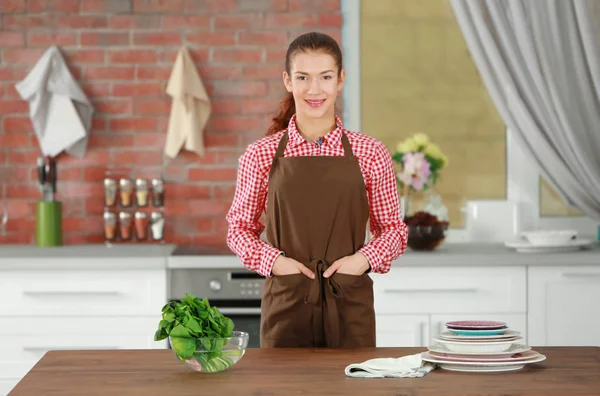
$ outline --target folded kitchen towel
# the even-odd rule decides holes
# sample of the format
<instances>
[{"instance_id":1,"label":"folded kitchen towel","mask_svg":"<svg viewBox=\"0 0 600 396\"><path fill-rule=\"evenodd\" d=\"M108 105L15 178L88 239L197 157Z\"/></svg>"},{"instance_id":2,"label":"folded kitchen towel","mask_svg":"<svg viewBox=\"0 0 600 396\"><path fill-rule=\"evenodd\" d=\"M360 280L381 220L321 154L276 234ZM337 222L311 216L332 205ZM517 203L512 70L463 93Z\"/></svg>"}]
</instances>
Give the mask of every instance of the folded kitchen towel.
<instances>
[{"instance_id":1,"label":"folded kitchen towel","mask_svg":"<svg viewBox=\"0 0 600 396\"><path fill-rule=\"evenodd\" d=\"M172 102L165 147L165 156L175 159L182 147L201 156L205 154L204 139L204 130L211 113L211 106L208 95L187 48L183 46L179 50L166 90L167 94L172 97Z\"/></svg>"},{"instance_id":2,"label":"folded kitchen towel","mask_svg":"<svg viewBox=\"0 0 600 396\"><path fill-rule=\"evenodd\" d=\"M397 358L376 358L368 360L362 363L352 364L348 365L345 370L345 374L350 377L363 378L418 378L424 376L437 367L435 364L423 361L420 353Z\"/></svg>"},{"instance_id":3,"label":"folded kitchen towel","mask_svg":"<svg viewBox=\"0 0 600 396\"><path fill-rule=\"evenodd\" d=\"M88 136L91 128L93 109L92 104L72 76L62 55L57 46L52 46L43 55L26 77L15 85L15 87L22 99L28 101L30 117L43 154L52 157L56 156L63 151L78 157L84 157L87 148Z\"/></svg>"}]
</instances>

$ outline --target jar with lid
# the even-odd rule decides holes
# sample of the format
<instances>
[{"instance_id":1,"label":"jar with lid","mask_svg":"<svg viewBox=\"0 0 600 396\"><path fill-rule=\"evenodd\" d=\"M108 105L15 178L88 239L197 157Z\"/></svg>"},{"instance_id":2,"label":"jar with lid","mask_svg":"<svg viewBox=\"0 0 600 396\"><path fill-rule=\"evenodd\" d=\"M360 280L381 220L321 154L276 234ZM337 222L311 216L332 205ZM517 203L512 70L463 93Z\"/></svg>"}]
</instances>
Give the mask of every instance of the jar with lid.
<instances>
[{"instance_id":1,"label":"jar with lid","mask_svg":"<svg viewBox=\"0 0 600 396\"><path fill-rule=\"evenodd\" d=\"M149 189L147 180L143 179L136 179L136 199L138 207L143 207L148 206L149 196Z\"/></svg>"},{"instance_id":2,"label":"jar with lid","mask_svg":"<svg viewBox=\"0 0 600 396\"><path fill-rule=\"evenodd\" d=\"M142 241L147 240L148 236L147 234L148 226L148 218L146 212L135 212L135 223L136 237L138 241Z\"/></svg>"},{"instance_id":3,"label":"jar with lid","mask_svg":"<svg viewBox=\"0 0 600 396\"><path fill-rule=\"evenodd\" d=\"M115 213L109 211L105 211L103 216L104 220L104 236L105 242L109 243L116 240L117 228L117 221Z\"/></svg>"},{"instance_id":4,"label":"jar with lid","mask_svg":"<svg viewBox=\"0 0 600 396\"><path fill-rule=\"evenodd\" d=\"M163 214L160 212L151 212L151 219L150 226L152 238L155 241L164 241L164 230L165 220Z\"/></svg>"},{"instance_id":5,"label":"jar with lid","mask_svg":"<svg viewBox=\"0 0 600 396\"><path fill-rule=\"evenodd\" d=\"M110 178L106 178L104 181L104 203L106 207L114 207L116 203L117 199L117 180Z\"/></svg>"},{"instance_id":6,"label":"jar with lid","mask_svg":"<svg viewBox=\"0 0 600 396\"><path fill-rule=\"evenodd\" d=\"M126 178L122 178L119 183L120 189L120 202L122 207L129 207L132 205L133 197L133 185L131 180Z\"/></svg>"},{"instance_id":7,"label":"jar with lid","mask_svg":"<svg viewBox=\"0 0 600 396\"><path fill-rule=\"evenodd\" d=\"M119 212L119 228L121 240L126 241L130 240L132 237L132 217L130 213L126 212Z\"/></svg>"},{"instance_id":8,"label":"jar with lid","mask_svg":"<svg viewBox=\"0 0 600 396\"><path fill-rule=\"evenodd\" d=\"M152 205L155 207L163 207L164 205L164 184L162 179L152 179Z\"/></svg>"}]
</instances>

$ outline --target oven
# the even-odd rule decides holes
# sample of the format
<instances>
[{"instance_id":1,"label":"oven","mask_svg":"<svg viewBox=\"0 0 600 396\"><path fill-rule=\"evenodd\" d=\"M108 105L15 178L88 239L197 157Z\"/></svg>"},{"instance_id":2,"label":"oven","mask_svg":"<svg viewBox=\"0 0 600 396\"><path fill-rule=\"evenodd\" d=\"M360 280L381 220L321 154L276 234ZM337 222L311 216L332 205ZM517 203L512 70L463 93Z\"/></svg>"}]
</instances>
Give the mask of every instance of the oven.
<instances>
[{"instance_id":1,"label":"oven","mask_svg":"<svg viewBox=\"0 0 600 396\"><path fill-rule=\"evenodd\" d=\"M247 332L250 334L248 348L260 348L259 336L261 312L260 308L265 278L256 273L243 268L170 268L169 273L169 290L168 295L169 301L177 301L185 297L186 293L194 294L199 298L207 297L211 306L215 306L226 316L232 319L234 323L234 330Z\"/></svg>"}]
</instances>

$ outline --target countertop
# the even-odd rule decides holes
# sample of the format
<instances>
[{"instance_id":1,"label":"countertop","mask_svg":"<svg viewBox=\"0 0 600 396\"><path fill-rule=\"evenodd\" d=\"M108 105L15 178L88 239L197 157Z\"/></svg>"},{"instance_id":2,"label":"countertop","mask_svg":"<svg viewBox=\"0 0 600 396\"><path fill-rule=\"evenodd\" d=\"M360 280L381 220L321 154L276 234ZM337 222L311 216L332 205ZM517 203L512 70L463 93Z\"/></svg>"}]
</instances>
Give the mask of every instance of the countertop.
<instances>
[{"instance_id":1,"label":"countertop","mask_svg":"<svg viewBox=\"0 0 600 396\"><path fill-rule=\"evenodd\" d=\"M33 245L0 245L0 269L30 269L65 268L69 269L92 268L119 269L134 268L243 268L239 259L224 247L220 249L204 247L180 247L170 244L159 245L143 244L133 244L106 246L102 244L89 244L87 245L70 245L58 247L44 248ZM549 253L518 253L500 243L446 243L436 250L429 252L417 252L409 249L392 264L392 268L407 267L458 266L504 266L509 265L534 266L583 265L600 265L600 245L596 244L591 248L573 252Z\"/></svg>"},{"instance_id":2,"label":"countertop","mask_svg":"<svg viewBox=\"0 0 600 396\"><path fill-rule=\"evenodd\" d=\"M378 357L397 357L422 352L425 348L382 348L349 350L333 349L248 349L242 360L228 371L220 373L204 374L191 371L178 361L171 350L59 351L49 351L14 388L10 396L55 394L64 396L73 395L263 395L287 395L296 394L341 395L462 395L599 395L600 388L600 347L541 347L533 349L547 356L544 362L529 365L519 371L503 373L463 373L446 371L438 368L422 378L376 379L347 378L343 372L347 365Z\"/></svg>"}]
</instances>

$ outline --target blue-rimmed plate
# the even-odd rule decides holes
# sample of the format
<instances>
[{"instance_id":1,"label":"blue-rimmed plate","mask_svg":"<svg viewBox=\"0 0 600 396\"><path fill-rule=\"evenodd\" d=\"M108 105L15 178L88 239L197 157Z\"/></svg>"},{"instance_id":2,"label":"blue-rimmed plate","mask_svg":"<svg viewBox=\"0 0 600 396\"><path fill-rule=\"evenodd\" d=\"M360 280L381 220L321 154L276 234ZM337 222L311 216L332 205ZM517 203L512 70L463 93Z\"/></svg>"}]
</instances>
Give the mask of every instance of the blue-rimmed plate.
<instances>
[{"instance_id":1,"label":"blue-rimmed plate","mask_svg":"<svg viewBox=\"0 0 600 396\"><path fill-rule=\"evenodd\" d=\"M502 335L506 333L509 329L508 328L489 330L463 330L448 328L449 331L457 335L464 336L485 336Z\"/></svg>"}]
</instances>

